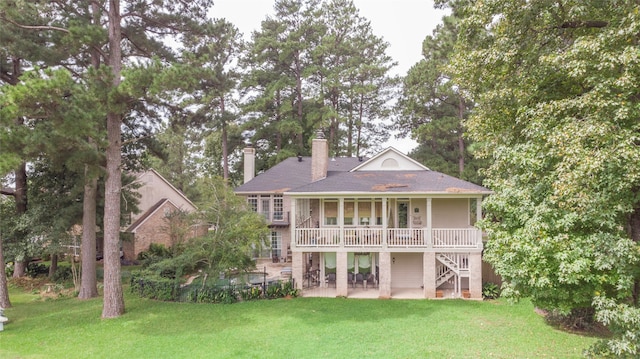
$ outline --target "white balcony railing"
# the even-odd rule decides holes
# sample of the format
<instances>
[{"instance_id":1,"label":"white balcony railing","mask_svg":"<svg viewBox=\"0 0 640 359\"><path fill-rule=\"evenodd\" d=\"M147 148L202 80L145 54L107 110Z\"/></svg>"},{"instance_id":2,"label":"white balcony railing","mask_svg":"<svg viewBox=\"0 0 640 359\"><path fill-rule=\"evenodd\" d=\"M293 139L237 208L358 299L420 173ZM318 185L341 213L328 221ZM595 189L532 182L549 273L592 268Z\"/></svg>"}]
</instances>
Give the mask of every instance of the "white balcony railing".
<instances>
[{"instance_id":1,"label":"white balcony railing","mask_svg":"<svg viewBox=\"0 0 640 359\"><path fill-rule=\"evenodd\" d=\"M343 230L339 228L299 228L295 229L294 245L298 247L345 247L366 248L395 247L418 248L422 247L439 248L481 248L482 244L481 230L474 228L432 229L430 234L427 229L392 229L370 228L350 227Z\"/></svg>"},{"instance_id":2,"label":"white balcony railing","mask_svg":"<svg viewBox=\"0 0 640 359\"><path fill-rule=\"evenodd\" d=\"M438 248L475 248L482 244L482 239L481 230L474 228L463 228L461 229L432 229L432 233L433 247Z\"/></svg>"}]
</instances>

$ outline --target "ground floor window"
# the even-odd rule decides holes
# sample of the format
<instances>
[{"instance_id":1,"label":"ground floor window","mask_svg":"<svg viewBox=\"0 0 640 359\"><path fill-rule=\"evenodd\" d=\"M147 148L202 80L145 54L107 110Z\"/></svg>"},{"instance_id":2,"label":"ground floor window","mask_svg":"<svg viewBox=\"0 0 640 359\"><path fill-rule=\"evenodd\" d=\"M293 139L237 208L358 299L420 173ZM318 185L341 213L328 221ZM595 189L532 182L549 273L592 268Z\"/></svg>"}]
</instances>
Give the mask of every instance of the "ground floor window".
<instances>
[{"instance_id":1,"label":"ground floor window","mask_svg":"<svg viewBox=\"0 0 640 359\"><path fill-rule=\"evenodd\" d=\"M276 257L280 258L282 253L282 237L281 233L273 231L272 233L271 231L271 249L272 257Z\"/></svg>"}]
</instances>

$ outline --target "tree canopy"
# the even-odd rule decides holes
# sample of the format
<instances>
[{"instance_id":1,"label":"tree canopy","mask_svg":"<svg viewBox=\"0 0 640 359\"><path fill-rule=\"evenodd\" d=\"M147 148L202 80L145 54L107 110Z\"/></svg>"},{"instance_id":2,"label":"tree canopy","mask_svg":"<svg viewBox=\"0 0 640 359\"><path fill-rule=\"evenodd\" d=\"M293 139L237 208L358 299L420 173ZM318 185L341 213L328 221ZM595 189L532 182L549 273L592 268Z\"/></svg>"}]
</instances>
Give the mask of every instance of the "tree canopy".
<instances>
[{"instance_id":1,"label":"tree canopy","mask_svg":"<svg viewBox=\"0 0 640 359\"><path fill-rule=\"evenodd\" d=\"M485 201L487 216L483 224L489 235L485 257L505 279L504 293L515 297L530 296L538 306L567 313L592 306L626 335L597 348L595 355L639 355L638 327L640 291L640 193L639 100L637 83L640 75L639 51L640 9L637 3L626 1L547 1L525 2L496 0L480 2L455 2L463 17L456 57L451 66L456 82L468 91L476 105L468 123L471 136L482 145L482 154L492 160L485 183L496 192Z\"/></svg>"}]
</instances>

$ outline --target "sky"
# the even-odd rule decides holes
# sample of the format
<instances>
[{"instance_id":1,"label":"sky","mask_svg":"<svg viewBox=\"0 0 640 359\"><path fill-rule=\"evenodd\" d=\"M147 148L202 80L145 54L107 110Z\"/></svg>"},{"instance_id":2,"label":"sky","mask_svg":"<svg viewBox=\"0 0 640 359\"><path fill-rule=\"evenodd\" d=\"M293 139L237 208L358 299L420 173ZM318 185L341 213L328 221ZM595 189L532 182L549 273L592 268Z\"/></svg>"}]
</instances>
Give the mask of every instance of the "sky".
<instances>
[{"instance_id":1,"label":"sky","mask_svg":"<svg viewBox=\"0 0 640 359\"><path fill-rule=\"evenodd\" d=\"M361 16L371 21L374 34L382 38L389 43L388 54L399 64L392 70L392 74L404 76L409 69L421 59L422 42L427 35L431 35L433 30L441 21L446 11L433 9L433 0L353 0ZM261 22L268 15L273 15L273 8L274 0L214 0L212 16L216 18L224 18L238 27L248 41L252 31L259 30ZM410 139L397 139L393 138L382 147L392 146L406 154L417 145Z\"/></svg>"}]
</instances>

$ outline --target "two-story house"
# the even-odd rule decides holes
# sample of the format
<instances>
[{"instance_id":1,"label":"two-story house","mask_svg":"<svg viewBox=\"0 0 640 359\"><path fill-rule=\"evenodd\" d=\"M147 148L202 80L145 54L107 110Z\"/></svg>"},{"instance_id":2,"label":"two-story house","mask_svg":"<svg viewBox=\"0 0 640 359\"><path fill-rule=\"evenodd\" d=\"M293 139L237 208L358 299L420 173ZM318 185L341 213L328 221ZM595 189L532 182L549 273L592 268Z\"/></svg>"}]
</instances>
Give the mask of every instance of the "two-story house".
<instances>
[{"instance_id":1,"label":"two-story house","mask_svg":"<svg viewBox=\"0 0 640 359\"><path fill-rule=\"evenodd\" d=\"M347 296L358 286L377 292L379 298L393 298L394 292L404 288L418 289L424 298L435 298L445 291L455 297L482 298L482 232L472 225L481 217L482 198L492 193L486 188L431 170L391 147L370 158L329 158L327 139L319 137L313 140L311 157L289 158L255 177L255 149L250 147L244 149L244 184L235 189L237 194L245 197L254 210L264 214L271 227L272 256L287 259L286 251L290 251L292 276L298 288L308 292L316 287L333 287L335 296Z\"/></svg>"}]
</instances>

